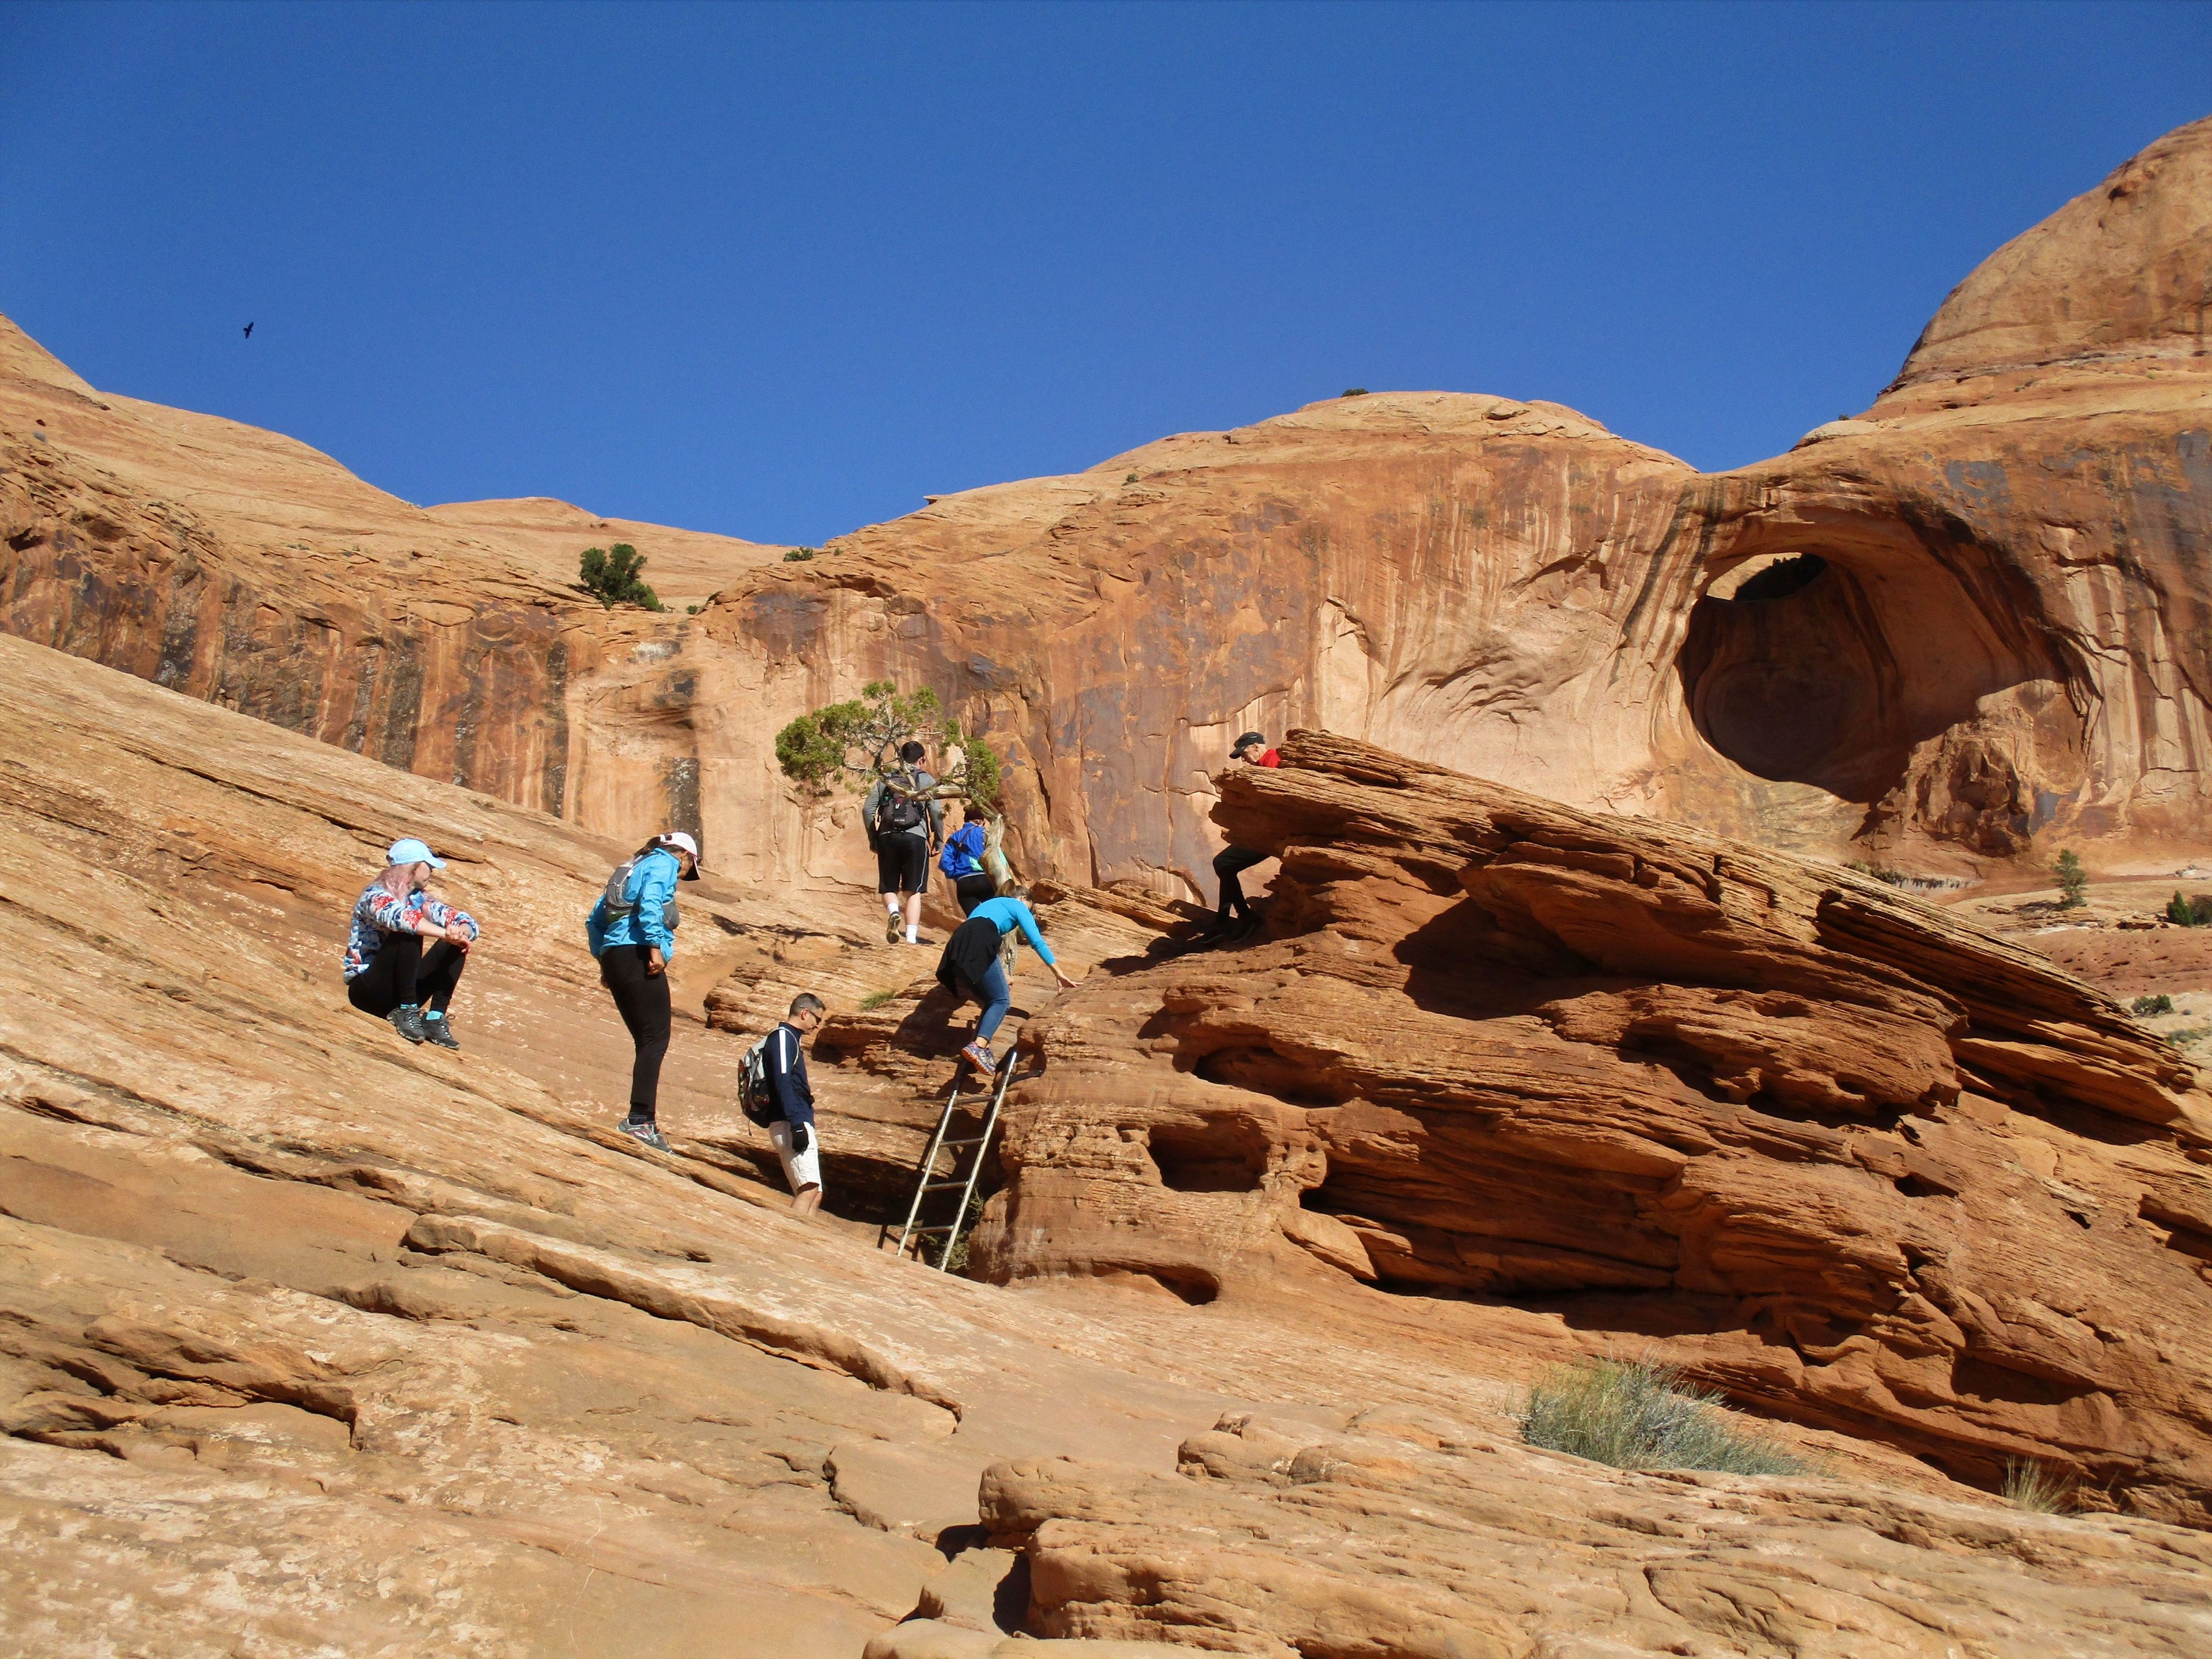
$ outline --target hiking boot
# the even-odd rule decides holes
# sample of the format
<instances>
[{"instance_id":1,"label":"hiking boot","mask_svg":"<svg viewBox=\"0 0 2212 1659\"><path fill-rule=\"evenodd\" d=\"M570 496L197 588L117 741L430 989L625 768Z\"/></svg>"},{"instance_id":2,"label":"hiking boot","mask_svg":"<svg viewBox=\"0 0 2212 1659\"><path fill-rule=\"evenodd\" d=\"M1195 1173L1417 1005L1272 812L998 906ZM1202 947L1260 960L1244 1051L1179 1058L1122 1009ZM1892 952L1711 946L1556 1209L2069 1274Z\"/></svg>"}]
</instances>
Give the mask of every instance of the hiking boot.
<instances>
[{"instance_id":1,"label":"hiking boot","mask_svg":"<svg viewBox=\"0 0 2212 1659\"><path fill-rule=\"evenodd\" d=\"M389 1022L397 1032L410 1043L419 1044L425 1041L428 1035L425 1028L422 1012L418 1007L403 1006L393 1010L388 1017Z\"/></svg>"},{"instance_id":2,"label":"hiking boot","mask_svg":"<svg viewBox=\"0 0 2212 1659\"><path fill-rule=\"evenodd\" d=\"M972 1042L961 1049L962 1056L987 1075L995 1072L998 1062L988 1045L979 1039Z\"/></svg>"},{"instance_id":3,"label":"hiking boot","mask_svg":"<svg viewBox=\"0 0 2212 1659\"><path fill-rule=\"evenodd\" d=\"M1252 913L1239 921L1226 937L1240 940L1261 931L1265 925L1265 915L1255 908Z\"/></svg>"},{"instance_id":4,"label":"hiking boot","mask_svg":"<svg viewBox=\"0 0 2212 1659\"><path fill-rule=\"evenodd\" d=\"M422 1022L426 1041L431 1044L450 1051L459 1051L460 1047L453 1033L448 1018L434 1012L424 1013Z\"/></svg>"},{"instance_id":5,"label":"hiking boot","mask_svg":"<svg viewBox=\"0 0 2212 1659\"><path fill-rule=\"evenodd\" d=\"M895 913L887 916L885 938L887 943L896 944L903 941L903 923L902 918Z\"/></svg>"},{"instance_id":6,"label":"hiking boot","mask_svg":"<svg viewBox=\"0 0 2212 1659\"><path fill-rule=\"evenodd\" d=\"M662 1152L669 1152L672 1150L658 1127L656 1120L632 1118L624 1119L618 1126L620 1131Z\"/></svg>"}]
</instances>

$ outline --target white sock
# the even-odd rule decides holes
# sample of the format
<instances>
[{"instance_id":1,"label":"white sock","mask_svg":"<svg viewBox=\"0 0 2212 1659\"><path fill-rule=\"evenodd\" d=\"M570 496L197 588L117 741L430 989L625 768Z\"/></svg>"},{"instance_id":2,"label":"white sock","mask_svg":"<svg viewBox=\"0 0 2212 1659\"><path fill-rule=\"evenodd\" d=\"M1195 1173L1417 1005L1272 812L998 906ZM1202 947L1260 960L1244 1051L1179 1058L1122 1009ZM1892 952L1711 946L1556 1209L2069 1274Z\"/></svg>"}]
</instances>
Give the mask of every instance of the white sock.
<instances>
[{"instance_id":1,"label":"white sock","mask_svg":"<svg viewBox=\"0 0 2212 1659\"><path fill-rule=\"evenodd\" d=\"M887 915L897 915L900 912L900 906L896 895L884 894Z\"/></svg>"},{"instance_id":2,"label":"white sock","mask_svg":"<svg viewBox=\"0 0 2212 1659\"><path fill-rule=\"evenodd\" d=\"M906 928L905 936L906 941L909 944L918 944L918 924L909 923Z\"/></svg>"}]
</instances>

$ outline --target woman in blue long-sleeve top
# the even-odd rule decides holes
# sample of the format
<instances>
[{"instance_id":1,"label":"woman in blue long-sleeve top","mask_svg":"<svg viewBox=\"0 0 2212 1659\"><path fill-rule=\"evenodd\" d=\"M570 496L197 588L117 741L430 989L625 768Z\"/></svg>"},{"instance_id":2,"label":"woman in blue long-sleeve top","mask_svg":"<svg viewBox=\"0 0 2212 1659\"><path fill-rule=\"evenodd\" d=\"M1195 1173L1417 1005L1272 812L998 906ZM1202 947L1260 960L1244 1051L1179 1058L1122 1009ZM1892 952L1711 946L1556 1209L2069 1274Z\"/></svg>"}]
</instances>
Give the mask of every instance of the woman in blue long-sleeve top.
<instances>
[{"instance_id":1,"label":"woman in blue long-sleeve top","mask_svg":"<svg viewBox=\"0 0 2212 1659\"><path fill-rule=\"evenodd\" d=\"M679 920L674 894L678 879L697 879L697 844L689 834L671 832L655 837L616 870L586 920L587 941L635 1048L629 1114L618 1127L658 1150L669 1150L657 1124L657 1079L669 1044L672 1009L665 970Z\"/></svg>"},{"instance_id":2,"label":"woman in blue long-sleeve top","mask_svg":"<svg viewBox=\"0 0 2212 1659\"><path fill-rule=\"evenodd\" d=\"M995 1071L999 1063L989 1044L1011 1006L1011 988L999 957L1003 939L1018 930L1066 989L1076 982L1059 966L1028 904L1018 896L1000 896L980 902L948 939L937 975L938 981L956 996L971 999L983 1005L975 1038L961 1050L967 1060L988 1074Z\"/></svg>"}]
</instances>

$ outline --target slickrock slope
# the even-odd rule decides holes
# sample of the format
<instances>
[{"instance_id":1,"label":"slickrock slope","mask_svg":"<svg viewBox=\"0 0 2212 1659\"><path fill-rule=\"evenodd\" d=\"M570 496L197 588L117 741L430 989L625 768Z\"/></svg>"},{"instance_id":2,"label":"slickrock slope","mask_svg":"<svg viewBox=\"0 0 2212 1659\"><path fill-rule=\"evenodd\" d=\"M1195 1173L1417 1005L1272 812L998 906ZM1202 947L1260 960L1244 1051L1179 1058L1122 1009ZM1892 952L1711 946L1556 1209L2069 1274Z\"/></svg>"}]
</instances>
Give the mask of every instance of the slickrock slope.
<instances>
[{"instance_id":1,"label":"slickrock slope","mask_svg":"<svg viewBox=\"0 0 2212 1659\"><path fill-rule=\"evenodd\" d=\"M1791 1419L1889 1442L1966 1481L1995 1489L2009 1459L2051 1457L2081 1477L2101 1505L2200 1525L2212 1521L2212 1099L2179 1055L2044 958L1971 930L1877 882L1680 828L1580 812L1327 734L1293 733L1280 771L1244 768L1225 779L1220 817L1231 841L1282 860L1265 941L1143 967L1066 999L1033 1029L1043 1067L1015 1091L1000 1194L978 1244L987 1275L1146 1274L1194 1301L1271 1291L1329 1304L1348 1326L1413 1297L1498 1301L1555 1314L1593 1346L1653 1344L1740 1399Z\"/></svg>"},{"instance_id":2,"label":"slickrock slope","mask_svg":"<svg viewBox=\"0 0 2212 1659\"><path fill-rule=\"evenodd\" d=\"M665 1115L679 1153L652 1155L606 1128L625 1051L579 948L576 919L618 845L16 641L0 639L0 1648L45 1655L737 1656L750 1659L926 1659L989 1653L1442 1656L1705 1653L2183 1656L2212 1640L2212 1552L2203 1535L2142 1519L2025 1515L1832 1435L1796 1435L1832 1461L1833 1478L1637 1477L1522 1448L1507 1418L1516 1360L1573 1346L1558 1317L1469 1307L1346 1327L1227 1297L1206 1308L1091 1284L1000 1290L897 1263L872 1249L873 1229L792 1220L738 1153L754 1137L725 1103L739 1038L684 1025ZM453 856L451 890L488 924L457 1007L465 1053L410 1049L343 1002L335 972L341 915L380 844L409 829ZM845 945L837 915L708 883L684 896L686 994L763 948L855 985L893 951ZM1139 900L1071 893L1052 908L1073 953L1156 934ZM864 1131L836 1109L892 1086L860 1065L823 1062L829 1141Z\"/></svg>"}]
</instances>

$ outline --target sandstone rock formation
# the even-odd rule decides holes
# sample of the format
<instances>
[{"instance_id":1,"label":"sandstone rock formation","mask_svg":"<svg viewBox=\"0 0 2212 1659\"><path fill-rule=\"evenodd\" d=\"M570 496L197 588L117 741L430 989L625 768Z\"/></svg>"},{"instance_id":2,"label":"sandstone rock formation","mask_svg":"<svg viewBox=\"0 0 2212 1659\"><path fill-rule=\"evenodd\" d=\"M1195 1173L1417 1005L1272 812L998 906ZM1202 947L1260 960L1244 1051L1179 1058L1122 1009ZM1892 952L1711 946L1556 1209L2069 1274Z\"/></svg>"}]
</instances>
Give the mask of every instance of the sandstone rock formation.
<instances>
[{"instance_id":1,"label":"sandstone rock formation","mask_svg":"<svg viewBox=\"0 0 2212 1659\"><path fill-rule=\"evenodd\" d=\"M307 445L231 422L97 392L0 318L0 626L399 767L625 833L667 817L699 830L697 750L690 735L691 679L680 660L684 607L782 550L724 538L597 518L559 501L480 502L422 510L368 485ZM617 539L637 544L672 615L605 610L574 586L580 550Z\"/></svg>"},{"instance_id":2,"label":"sandstone rock formation","mask_svg":"<svg viewBox=\"0 0 2212 1659\"><path fill-rule=\"evenodd\" d=\"M685 1023L663 1113L678 1151L663 1158L610 1132L626 1049L577 943L578 917L621 845L13 639L0 639L0 1648L45 1655L741 1656L750 1659L1218 1652L1434 1659L1447 1654L2180 1655L2212 1633L2206 1536L2136 1517L2035 1516L1992 1502L1867 1442L1782 1426L1832 1472L1807 1478L1632 1475L1522 1447L1510 1419L1513 1379L1577 1340L1557 1314L1387 1297L1346 1320L1316 1267L1294 1315L1234 1285L1208 1307L1094 1280L1001 1290L892 1261L865 1226L791 1219L727 1094L741 1040ZM464 1053L408 1048L337 989L338 921L386 840L421 832L452 857L451 890L488 924L457 1005ZM688 1000L735 966L756 999L801 976L857 988L912 960L844 927L838 902L708 883L688 892L677 969ZM1050 903L1054 933L1095 978L1065 1030L1103 1032L1124 988L1140 1004L1154 980L1121 966L1173 917L1128 893L1066 892ZM887 1011L849 1011L844 1045L820 1060L830 1149L927 1114L946 1069L860 1064ZM2026 1326L2005 1303L2006 1364L2085 1364L2070 1325ZM2131 1314L2093 1313L2100 1341L2144 1372ZM2067 1150L2052 1169L2073 1203L2108 1194ZM1871 1132L1905 1164L1956 1153ZM1969 1328L1986 1280L1967 1266L1954 1280ZM1870 979L1875 1003L1911 1004L1901 979ZM1160 1069L1123 1034L1124 1069ZM2167 1133L2132 1118L2155 1160ZM2101 1212L2088 1236L2126 1250ZM1065 1074L1066 1031L1040 1081Z\"/></svg>"},{"instance_id":3,"label":"sandstone rock formation","mask_svg":"<svg viewBox=\"0 0 2212 1659\"><path fill-rule=\"evenodd\" d=\"M1326 734L1293 733L1280 771L1244 768L1224 780L1221 821L1232 842L1281 858L1265 944L1143 965L1066 1000L1030 1032L1043 1064L1011 1095L1004 1192L992 1202L978 1250L991 1278L1140 1273L1200 1304L1234 1289L1360 1304L1400 1297L1499 1300L1555 1314L1595 1346L1651 1343L1741 1400L1792 1419L1889 1442L1964 1480L1995 1489L2011 1459L2055 1457L2122 1510L2199 1525L2212 1522L2212 1455L2203 1431L2212 1387L2212 1103L2191 1065L2047 960L1968 929L1879 882L1682 829L1583 813Z\"/></svg>"},{"instance_id":4,"label":"sandstone rock formation","mask_svg":"<svg viewBox=\"0 0 2212 1659\"><path fill-rule=\"evenodd\" d=\"M774 768L771 736L788 717L884 675L932 686L1017 757L1014 851L1033 873L1209 893L1211 774L1237 730L1311 723L1578 805L1690 821L1769 845L1960 876L2077 844L2103 860L2165 867L2206 849L2212 403L2201 295L2212 274L2212 122L2182 128L1996 254L1948 301L1895 386L1863 416L1821 427L1786 457L1708 476L1553 404L1436 392L1338 398L1240 430L1170 437L1077 474L953 494L793 565L745 543L698 547L640 526L629 538L714 602L694 622L596 613L565 592L571 529L558 507L495 502L415 513L284 439L96 394L12 331L0 361L0 568L7 628L362 750L610 832L667 817L704 834L711 863L745 878L822 884L861 875L849 824L793 799Z\"/></svg>"}]
</instances>

